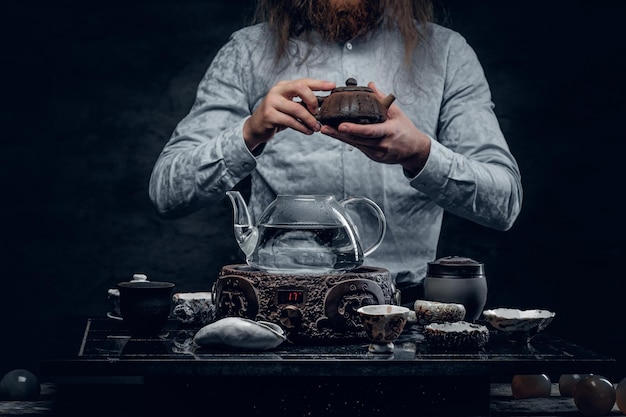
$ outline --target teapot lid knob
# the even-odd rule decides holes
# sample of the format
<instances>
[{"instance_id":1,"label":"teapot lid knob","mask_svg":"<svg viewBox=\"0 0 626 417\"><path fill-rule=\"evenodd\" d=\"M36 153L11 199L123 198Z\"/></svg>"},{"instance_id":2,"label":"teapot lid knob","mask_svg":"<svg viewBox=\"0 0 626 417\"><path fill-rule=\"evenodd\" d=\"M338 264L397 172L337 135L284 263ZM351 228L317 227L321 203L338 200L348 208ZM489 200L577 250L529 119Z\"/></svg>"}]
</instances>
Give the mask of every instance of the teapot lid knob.
<instances>
[{"instance_id":1,"label":"teapot lid knob","mask_svg":"<svg viewBox=\"0 0 626 417\"><path fill-rule=\"evenodd\" d=\"M345 83L347 87L348 86L356 86L358 85L357 81L353 78L348 78Z\"/></svg>"}]
</instances>

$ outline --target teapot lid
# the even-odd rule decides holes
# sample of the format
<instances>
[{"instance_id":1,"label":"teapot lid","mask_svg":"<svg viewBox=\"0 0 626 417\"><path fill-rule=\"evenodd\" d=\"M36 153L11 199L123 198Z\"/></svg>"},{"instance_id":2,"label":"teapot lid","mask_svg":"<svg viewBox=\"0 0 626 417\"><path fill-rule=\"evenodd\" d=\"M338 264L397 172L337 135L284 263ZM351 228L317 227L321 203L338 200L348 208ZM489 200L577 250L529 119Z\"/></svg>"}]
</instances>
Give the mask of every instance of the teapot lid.
<instances>
[{"instance_id":1,"label":"teapot lid","mask_svg":"<svg viewBox=\"0 0 626 417\"><path fill-rule=\"evenodd\" d=\"M451 278L463 278L483 276L484 274L484 264L476 261L470 258L458 256L447 256L428 263L427 270L427 275L429 276Z\"/></svg>"},{"instance_id":2,"label":"teapot lid","mask_svg":"<svg viewBox=\"0 0 626 417\"><path fill-rule=\"evenodd\" d=\"M332 92L366 92L373 93L373 90L371 88L363 86L359 86L357 85L357 81L353 78L348 78L345 83L347 87L338 87L332 90Z\"/></svg>"}]
</instances>

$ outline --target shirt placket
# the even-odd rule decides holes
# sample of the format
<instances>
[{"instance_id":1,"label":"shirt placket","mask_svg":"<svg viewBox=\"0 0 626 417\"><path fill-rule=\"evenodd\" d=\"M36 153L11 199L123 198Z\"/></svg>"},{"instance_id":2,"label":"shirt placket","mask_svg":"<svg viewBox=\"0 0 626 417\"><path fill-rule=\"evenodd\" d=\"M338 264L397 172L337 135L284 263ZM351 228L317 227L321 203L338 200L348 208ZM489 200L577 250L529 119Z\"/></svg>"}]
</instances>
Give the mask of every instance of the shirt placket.
<instances>
[{"instance_id":1,"label":"shirt placket","mask_svg":"<svg viewBox=\"0 0 626 417\"><path fill-rule=\"evenodd\" d=\"M341 149L342 157L342 170L344 198L359 195L363 195L362 185L363 181L367 181L367 161L364 162L363 158L359 150L348 144L342 143ZM343 45L342 52L342 69L343 83L347 78L354 77L359 73L358 68L358 45L352 41L348 41Z\"/></svg>"}]
</instances>

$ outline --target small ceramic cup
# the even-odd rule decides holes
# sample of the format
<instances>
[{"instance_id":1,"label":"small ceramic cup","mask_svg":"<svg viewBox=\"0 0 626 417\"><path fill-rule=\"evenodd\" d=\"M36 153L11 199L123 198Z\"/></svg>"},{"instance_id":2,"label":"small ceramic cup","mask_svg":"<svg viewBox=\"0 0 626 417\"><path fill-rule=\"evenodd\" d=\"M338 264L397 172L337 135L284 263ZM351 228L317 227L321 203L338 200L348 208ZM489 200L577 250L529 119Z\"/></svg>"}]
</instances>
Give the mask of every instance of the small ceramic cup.
<instances>
[{"instance_id":1,"label":"small ceramic cup","mask_svg":"<svg viewBox=\"0 0 626 417\"><path fill-rule=\"evenodd\" d=\"M170 314L172 306L172 292L175 284L169 282L147 281L130 281L117 284L120 294L120 311L125 327L130 331L132 336L137 337L154 337L158 336L165 324Z\"/></svg>"},{"instance_id":2,"label":"small ceramic cup","mask_svg":"<svg viewBox=\"0 0 626 417\"><path fill-rule=\"evenodd\" d=\"M401 334L408 319L410 310L404 306L386 305L371 305L360 307L357 311L362 321L367 338L371 342L369 346L369 351L373 353L389 353L394 351L394 342Z\"/></svg>"}]
</instances>

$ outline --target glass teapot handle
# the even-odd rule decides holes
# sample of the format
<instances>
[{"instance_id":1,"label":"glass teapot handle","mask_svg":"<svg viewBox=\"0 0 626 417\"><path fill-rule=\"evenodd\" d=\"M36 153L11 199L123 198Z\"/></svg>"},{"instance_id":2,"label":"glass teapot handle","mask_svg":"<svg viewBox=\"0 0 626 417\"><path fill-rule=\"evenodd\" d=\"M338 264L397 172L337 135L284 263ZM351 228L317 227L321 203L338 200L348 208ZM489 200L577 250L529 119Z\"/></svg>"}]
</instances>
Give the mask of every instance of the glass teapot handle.
<instances>
[{"instance_id":1,"label":"glass teapot handle","mask_svg":"<svg viewBox=\"0 0 626 417\"><path fill-rule=\"evenodd\" d=\"M383 212L381 208L373 201L367 198L363 197L351 197L338 202L345 208L348 204L364 203L370 207L374 212L378 220L378 238L371 246L366 249L364 249L363 256L366 257L375 251L381 244L385 234L386 230L386 220Z\"/></svg>"}]
</instances>

